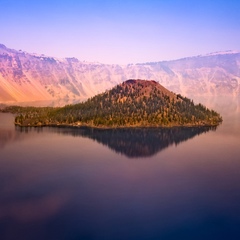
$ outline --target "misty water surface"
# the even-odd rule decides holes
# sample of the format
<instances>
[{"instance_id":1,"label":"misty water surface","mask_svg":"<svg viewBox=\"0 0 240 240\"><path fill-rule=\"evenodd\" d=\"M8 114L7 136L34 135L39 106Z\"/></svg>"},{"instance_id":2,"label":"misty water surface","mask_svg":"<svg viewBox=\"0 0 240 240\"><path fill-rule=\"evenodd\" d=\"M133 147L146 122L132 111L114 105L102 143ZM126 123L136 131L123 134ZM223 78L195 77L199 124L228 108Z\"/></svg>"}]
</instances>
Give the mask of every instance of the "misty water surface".
<instances>
[{"instance_id":1,"label":"misty water surface","mask_svg":"<svg viewBox=\"0 0 240 240\"><path fill-rule=\"evenodd\" d=\"M193 128L117 130L108 131L88 129L56 128L15 128L13 124L13 115L0 113L0 235L2 240L19 239L107 239L138 239L240 239L240 144L240 106L238 97L230 100L223 99L201 100L208 105L213 105L223 116L224 120L223 124L216 128Z\"/></svg>"}]
</instances>

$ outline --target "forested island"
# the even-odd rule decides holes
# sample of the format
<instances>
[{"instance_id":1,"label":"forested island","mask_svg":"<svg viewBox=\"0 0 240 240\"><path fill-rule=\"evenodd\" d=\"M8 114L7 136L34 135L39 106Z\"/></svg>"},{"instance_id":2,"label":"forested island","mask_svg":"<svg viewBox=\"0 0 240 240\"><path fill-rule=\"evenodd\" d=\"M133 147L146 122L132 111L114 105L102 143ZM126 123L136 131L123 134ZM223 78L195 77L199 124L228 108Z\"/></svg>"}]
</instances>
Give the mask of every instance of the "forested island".
<instances>
[{"instance_id":1,"label":"forested island","mask_svg":"<svg viewBox=\"0 0 240 240\"><path fill-rule=\"evenodd\" d=\"M85 102L59 108L45 107L23 107L15 106L7 107L2 111L16 113L15 124L19 126L82 126L102 128L137 127L161 127L184 126L216 126L222 122L222 117L216 112L207 108L201 104L194 104L192 100L177 94L171 92L155 81L147 80L128 80L103 93L89 99Z\"/></svg>"}]
</instances>

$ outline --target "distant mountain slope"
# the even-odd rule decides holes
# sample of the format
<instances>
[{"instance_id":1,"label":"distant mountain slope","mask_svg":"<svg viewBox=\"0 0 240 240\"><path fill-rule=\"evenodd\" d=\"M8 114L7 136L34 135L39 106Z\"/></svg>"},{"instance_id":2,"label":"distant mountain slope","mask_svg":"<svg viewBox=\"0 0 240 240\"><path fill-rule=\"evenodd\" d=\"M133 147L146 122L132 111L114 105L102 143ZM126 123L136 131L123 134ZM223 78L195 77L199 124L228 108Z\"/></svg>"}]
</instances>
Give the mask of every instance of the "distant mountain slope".
<instances>
[{"instance_id":1,"label":"distant mountain slope","mask_svg":"<svg viewBox=\"0 0 240 240\"><path fill-rule=\"evenodd\" d=\"M0 44L0 102L22 102L52 100L60 99L73 100L82 100L102 92L122 82L127 79L153 79L172 91L190 97L200 95L212 96L227 95L240 95L240 52L224 52L170 61L137 64L121 65L111 65L96 63L87 63L74 58L59 59L37 54L30 54L26 52L10 49Z\"/></svg>"},{"instance_id":2,"label":"distant mountain slope","mask_svg":"<svg viewBox=\"0 0 240 240\"><path fill-rule=\"evenodd\" d=\"M240 95L240 52L224 52L188 58L165 62L153 63L149 64L151 67L152 72L156 73L159 66L166 72L168 72L168 79L169 83L166 85L169 89L174 90L188 96L201 95L211 96L214 95ZM171 87L169 86L171 83Z\"/></svg>"},{"instance_id":3,"label":"distant mountain slope","mask_svg":"<svg viewBox=\"0 0 240 240\"><path fill-rule=\"evenodd\" d=\"M83 63L74 58L58 59L41 55L29 54L25 52L12 50L7 48L3 45L0 45L0 102L15 101L32 101L43 100L60 99L64 98L69 99L83 99L101 92L117 83L110 79L111 71L114 71L115 66L110 66L94 63ZM119 78L118 82L122 80Z\"/></svg>"}]
</instances>

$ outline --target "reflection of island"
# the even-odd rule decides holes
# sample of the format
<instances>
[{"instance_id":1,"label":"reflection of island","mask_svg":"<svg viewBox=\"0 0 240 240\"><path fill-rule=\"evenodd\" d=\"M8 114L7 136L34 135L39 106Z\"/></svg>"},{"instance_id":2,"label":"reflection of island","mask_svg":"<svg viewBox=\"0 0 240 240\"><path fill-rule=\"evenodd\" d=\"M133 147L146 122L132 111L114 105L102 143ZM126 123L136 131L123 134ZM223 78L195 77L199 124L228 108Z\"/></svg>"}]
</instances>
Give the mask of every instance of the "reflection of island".
<instances>
[{"instance_id":1,"label":"reflection of island","mask_svg":"<svg viewBox=\"0 0 240 240\"><path fill-rule=\"evenodd\" d=\"M45 130L61 134L65 134L75 136L80 136L89 138L95 140L100 143L107 146L111 149L118 153L124 154L128 157L146 157L151 156L173 144L178 144L182 142L192 138L197 135L207 132L210 130L216 130L216 127L176 127L172 128L146 128L112 129L104 129L82 128L45 128ZM22 131L33 131L31 130L38 131L34 128L18 128Z\"/></svg>"}]
</instances>

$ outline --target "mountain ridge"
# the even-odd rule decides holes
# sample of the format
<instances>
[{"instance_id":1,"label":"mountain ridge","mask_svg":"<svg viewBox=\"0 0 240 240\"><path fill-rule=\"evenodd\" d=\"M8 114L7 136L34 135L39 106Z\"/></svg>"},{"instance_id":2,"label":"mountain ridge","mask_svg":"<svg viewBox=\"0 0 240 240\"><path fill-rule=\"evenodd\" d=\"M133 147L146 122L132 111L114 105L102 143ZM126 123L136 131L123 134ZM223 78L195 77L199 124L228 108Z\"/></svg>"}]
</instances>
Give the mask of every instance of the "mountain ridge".
<instances>
[{"instance_id":1,"label":"mountain ridge","mask_svg":"<svg viewBox=\"0 0 240 240\"><path fill-rule=\"evenodd\" d=\"M4 45L0 43L0 103L11 103L53 100L63 99L67 103L86 100L86 99L104 91L122 82L127 79L152 79L158 82L170 90L192 98L195 96L203 96L240 95L240 52L235 51L210 54L167 61L133 64L123 65L94 63L82 61L75 58L58 58L46 56L42 54L33 54L8 48Z\"/></svg>"}]
</instances>

